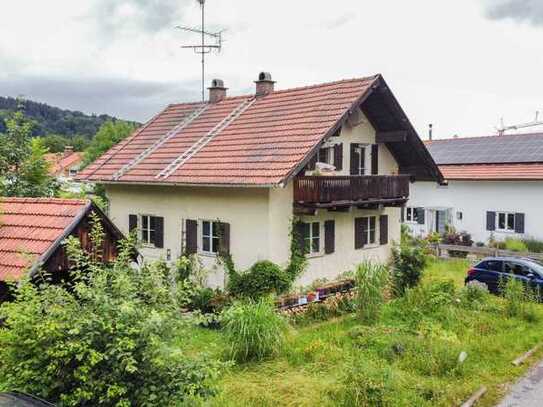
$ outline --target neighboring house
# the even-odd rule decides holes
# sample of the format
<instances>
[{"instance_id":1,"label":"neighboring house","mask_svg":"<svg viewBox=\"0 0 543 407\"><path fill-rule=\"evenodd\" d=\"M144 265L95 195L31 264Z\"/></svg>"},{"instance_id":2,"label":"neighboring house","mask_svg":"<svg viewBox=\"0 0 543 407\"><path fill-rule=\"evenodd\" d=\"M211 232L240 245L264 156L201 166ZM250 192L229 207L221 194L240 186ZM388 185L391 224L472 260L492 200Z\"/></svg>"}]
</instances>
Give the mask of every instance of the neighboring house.
<instances>
[{"instance_id":1,"label":"neighboring house","mask_svg":"<svg viewBox=\"0 0 543 407\"><path fill-rule=\"evenodd\" d=\"M212 271L208 279L209 286L224 286L225 274L216 257L219 250L229 251L238 269L245 270L258 260L270 260L284 266L289 261L293 218L303 221L298 230L308 248L308 269L297 283L307 284L318 278L333 278L365 259L384 261L389 258L391 242L400 239L400 208L408 201L410 180L442 181L439 171L381 75L299 88L276 91L269 73L261 73L256 83L256 94L226 98L226 89L221 80L213 80L207 103L186 103L170 105L132 135L115 146L78 175L79 180L104 184L110 202L110 218L125 232L136 229L143 246L143 258L172 260L183 254L198 253L205 267Z\"/></svg>"},{"instance_id":2,"label":"neighboring house","mask_svg":"<svg viewBox=\"0 0 543 407\"><path fill-rule=\"evenodd\" d=\"M50 175L54 177L63 185L64 189L77 193L81 191L81 184L74 182L74 178L80 170L83 159L83 153L79 152L74 152L72 146L66 146L64 152L58 153L49 153L45 155L45 159L50 163L50 169L49 171Z\"/></svg>"},{"instance_id":3,"label":"neighboring house","mask_svg":"<svg viewBox=\"0 0 543 407\"><path fill-rule=\"evenodd\" d=\"M471 233L474 241L487 242L491 236L499 241L509 237L534 237L543 240L543 216L541 210L543 199L543 133L526 134L435 140L427 143L428 148L448 183L447 187L425 182L418 183L413 187L410 201L404 215L405 221L417 235L425 235L431 232L442 232L448 224L459 230Z\"/></svg>"},{"instance_id":4,"label":"neighboring house","mask_svg":"<svg viewBox=\"0 0 543 407\"><path fill-rule=\"evenodd\" d=\"M91 201L47 198L0 198L0 301L6 298L7 292L6 281L17 281L26 273L35 274L39 269L51 274L52 281L56 282L69 278L68 273L69 266L64 247L62 243L68 235L78 237L84 249L89 249L91 244L89 240L89 221L92 213L98 215L104 228L105 235L102 249L103 261L108 262L114 259L117 253L117 242L123 238L122 234Z\"/></svg>"}]
</instances>

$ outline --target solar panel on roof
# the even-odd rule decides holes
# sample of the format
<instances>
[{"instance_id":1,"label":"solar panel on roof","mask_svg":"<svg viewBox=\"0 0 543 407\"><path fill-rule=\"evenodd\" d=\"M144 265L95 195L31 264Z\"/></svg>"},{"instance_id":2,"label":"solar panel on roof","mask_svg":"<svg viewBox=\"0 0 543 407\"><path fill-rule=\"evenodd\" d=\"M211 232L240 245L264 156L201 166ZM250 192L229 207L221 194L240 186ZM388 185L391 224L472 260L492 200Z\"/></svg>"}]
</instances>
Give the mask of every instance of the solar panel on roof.
<instances>
[{"instance_id":1,"label":"solar panel on roof","mask_svg":"<svg viewBox=\"0 0 543 407\"><path fill-rule=\"evenodd\" d=\"M473 138L461 138L435 141L427 145L429 151L438 165L455 164L479 164L543 162L543 133L532 133L534 134L510 135Z\"/></svg>"}]
</instances>

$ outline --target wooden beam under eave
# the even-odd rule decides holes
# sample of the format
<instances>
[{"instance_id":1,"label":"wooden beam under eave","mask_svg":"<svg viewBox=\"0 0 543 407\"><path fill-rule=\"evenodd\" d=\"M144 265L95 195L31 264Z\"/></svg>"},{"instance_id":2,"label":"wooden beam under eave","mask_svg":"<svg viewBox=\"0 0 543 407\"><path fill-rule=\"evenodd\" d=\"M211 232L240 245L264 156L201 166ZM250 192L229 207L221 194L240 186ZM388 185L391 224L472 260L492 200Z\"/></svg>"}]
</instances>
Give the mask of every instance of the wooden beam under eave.
<instances>
[{"instance_id":1,"label":"wooden beam under eave","mask_svg":"<svg viewBox=\"0 0 543 407\"><path fill-rule=\"evenodd\" d=\"M407 141L408 131L404 130L400 130L396 131L376 131L376 143L386 143L405 142Z\"/></svg>"},{"instance_id":2,"label":"wooden beam under eave","mask_svg":"<svg viewBox=\"0 0 543 407\"><path fill-rule=\"evenodd\" d=\"M312 216L316 215L317 209L315 208L306 207L294 205L293 211L294 215L299 216L309 215Z\"/></svg>"}]
</instances>

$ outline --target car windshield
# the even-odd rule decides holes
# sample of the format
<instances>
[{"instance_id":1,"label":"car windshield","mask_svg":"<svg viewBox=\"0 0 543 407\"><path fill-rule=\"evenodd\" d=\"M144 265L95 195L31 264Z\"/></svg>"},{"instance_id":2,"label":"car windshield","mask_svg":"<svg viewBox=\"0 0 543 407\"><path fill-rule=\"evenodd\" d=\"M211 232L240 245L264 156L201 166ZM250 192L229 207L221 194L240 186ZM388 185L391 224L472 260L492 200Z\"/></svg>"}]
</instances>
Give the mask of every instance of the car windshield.
<instances>
[{"instance_id":1,"label":"car windshield","mask_svg":"<svg viewBox=\"0 0 543 407\"><path fill-rule=\"evenodd\" d=\"M536 272L540 277L543 276L543 263L540 262L535 260L531 260L526 262L528 266Z\"/></svg>"}]
</instances>

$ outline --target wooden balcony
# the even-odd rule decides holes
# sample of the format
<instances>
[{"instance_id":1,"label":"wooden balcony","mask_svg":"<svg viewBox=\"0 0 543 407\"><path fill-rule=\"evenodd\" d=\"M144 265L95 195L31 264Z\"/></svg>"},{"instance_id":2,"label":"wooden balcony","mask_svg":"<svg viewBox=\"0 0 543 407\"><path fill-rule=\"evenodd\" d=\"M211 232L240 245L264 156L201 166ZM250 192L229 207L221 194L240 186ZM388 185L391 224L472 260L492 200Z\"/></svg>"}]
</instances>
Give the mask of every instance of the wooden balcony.
<instances>
[{"instance_id":1,"label":"wooden balcony","mask_svg":"<svg viewBox=\"0 0 543 407\"><path fill-rule=\"evenodd\" d=\"M409 175L387 176L372 175L374 176L302 176L294 179L294 205L298 207L313 208L337 208L353 206L369 207L378 205L391 206L401 206L408 200L410 179Z\"/></svg>"}]
</instances>

